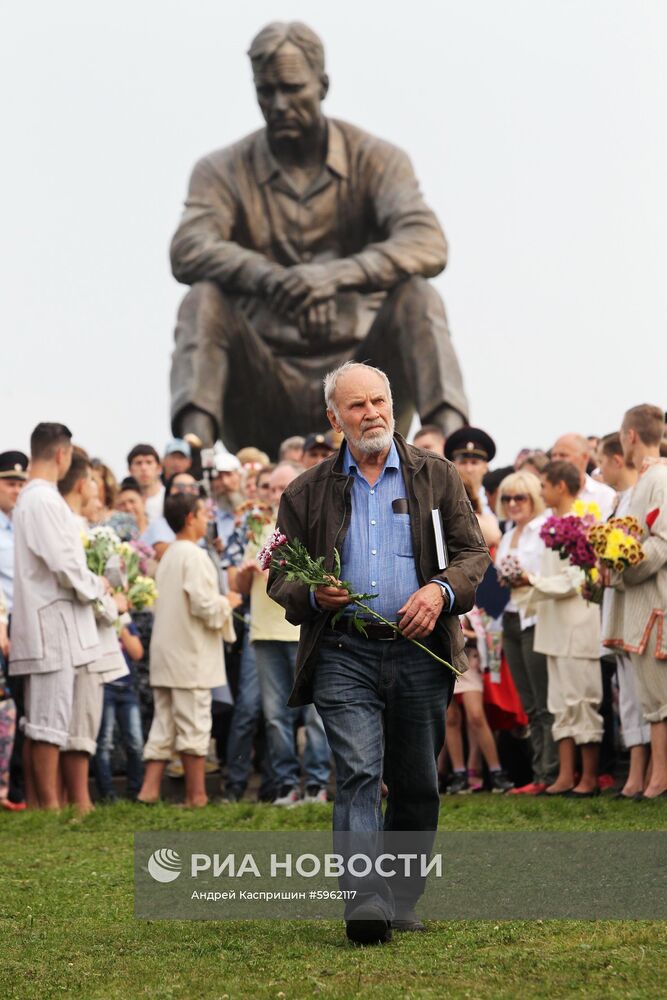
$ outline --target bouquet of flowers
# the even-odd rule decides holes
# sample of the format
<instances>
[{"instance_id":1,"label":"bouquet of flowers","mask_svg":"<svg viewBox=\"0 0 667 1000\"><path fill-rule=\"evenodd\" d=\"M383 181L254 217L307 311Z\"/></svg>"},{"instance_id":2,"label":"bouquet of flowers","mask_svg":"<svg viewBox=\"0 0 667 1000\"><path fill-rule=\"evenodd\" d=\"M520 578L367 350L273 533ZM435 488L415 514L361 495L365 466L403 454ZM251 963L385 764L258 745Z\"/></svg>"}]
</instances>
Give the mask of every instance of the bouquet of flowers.
<instances>
[{"instance_id":1,"label":"bouquet of flowers","mask_svg":"<svg viewBox=\"0 0 667 1000\"><path fill-rule=\"evenodd\" d=\"M613 518L604 523L595 525L590 528L588 536L589 541L601 564L622 573L628 566L635 565L642 561L645 556L640 539L642 532L641 527L637 519L631 516L620 518Z\"/></svg>"},{"instance_id":2,"label":"bouquet of flowers","mask_svg":"<svg viewBox=\"0 0 667 1000\"><path fill-rule=\"evenodd\" d=\"M237 526L242 527L248 541L258 546L261 541L264 527L273 520L273 513L271 507L259 501L247 500L235 510Z\"/></svg>"},{"instance_id":3,"label":"bouquet of flowers","mask_svg":"<svg viewBox=\"0 0 667 1000\"><path fill-rule=\"evenodd\" d=\"M501 586L509 588L515 587L524 574L524 570L515 554L509 553L501 559L496 570L498 580Z\"/></svg>"},{"instance_id":4,"label":"bouquet of flowers","mask_svg":"<svg viewBox=\"0 0 667 1000\"><path fill-rule=\"evenodd\" d=\"M540 531L540 536L546 547L558 552L561 558L569 560L570 564L583 570L585 578L581 593L589 602L601 603L603 590L599 583L599 571L597 565L597 555L589 539L589 532L599 518L599 509L597 504L585 504L581 501L574 501L573 513L561 517L551 516L545 522Z\"/></svg>"},{"instance_id":5,"label":"bouquet of flowers","mask_svg":"<svg viewBox=\"0 0 667 1000\"><path fill-rule=\"evenodd\" d=\"M138 574L130 584L127 596L131 607L135 610L140 611L153 606L158 595L154 579L144 575Z\"/></svg>"},{"instance_id":6,"label":"bouquet of flowers","mask_svg":"<svg viewBox=\"0 0 667 1000\"><path fill-rule=\"evenodd\" d=\"M152 548L136 541L123 542L110 526L95 526L82 536L88 568L98 576L105 575L114 590L127 593L129 603L137 611L153 605L157 596L157 591L153 580L146 575L148 562L154 555Z\"/></svg>"},{"instance_id":7,"label":"bouquet of flowers","mask_svg":"<svg viewBox=\"0 0 667 1000\"><path fill-rule=\"evenodd\" d=\"M356 607L352 616L352 624L361 635L367 636L365 625L369 616L374 618L393 629L399 635L403 635L397 626L372 609L366 602L377 597L377 594L363 594L353 593L351 583L340 580L341 564L339 552L334 548L334 562L333 573L326 570L324 557L312 558L303 544L297 539L290 543L277 526L258 555L258 561L263 570L272 569L285 576L288 581L295 581L307 585L312 593L319 586L337 587L348 591L351 603ZM459 676L463 676L460 671L415 639L408 640ZM331 624L335 624L345 612L347 608L343 608L332 617ZM359 616L357 608L364 612L364 617Z\"/></svg>"},{"instance_id":8,"label":"bouquet of flowers","mask_svg":"<svg viewBox=\"0 0 667 1000\"><path fill-rule=\"evenodd\" d=\"M83 534L82 539L85 551L88 568L95 574L99 576L104 575L107 564L111 556L120 554L121 541L119 537L111 527L101 525L93 528L87 533Z\"/></svg>"}]
</instances>

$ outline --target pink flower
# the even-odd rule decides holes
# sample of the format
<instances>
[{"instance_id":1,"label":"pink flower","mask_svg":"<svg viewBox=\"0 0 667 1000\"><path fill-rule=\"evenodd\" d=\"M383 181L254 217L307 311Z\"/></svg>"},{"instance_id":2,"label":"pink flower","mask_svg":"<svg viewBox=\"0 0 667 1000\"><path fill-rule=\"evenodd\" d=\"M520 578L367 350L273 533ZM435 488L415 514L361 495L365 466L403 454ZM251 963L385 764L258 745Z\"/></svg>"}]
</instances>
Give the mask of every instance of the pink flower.
<instances>
[{"instance_id":1,"label":"pink flower","mask_svg":"<svg viewBox=\"0 0 667 1000\"><path fill-rule=\"evenodd\" d=\"M260 565L263 570L269 569L275 552L283 545L287 543L287 537L276 528L259 553L257 558ZM286 561L282 560L280 565L286 565Z\"/></svg>"}]
</instances>

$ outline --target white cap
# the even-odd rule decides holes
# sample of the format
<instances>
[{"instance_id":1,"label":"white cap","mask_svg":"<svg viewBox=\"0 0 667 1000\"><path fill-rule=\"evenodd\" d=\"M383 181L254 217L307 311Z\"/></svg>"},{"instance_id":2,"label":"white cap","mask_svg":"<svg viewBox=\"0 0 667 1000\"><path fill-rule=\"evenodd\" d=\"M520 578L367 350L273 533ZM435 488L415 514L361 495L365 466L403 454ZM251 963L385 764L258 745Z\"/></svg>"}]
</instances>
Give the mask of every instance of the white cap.
<instances>
[{"instance_id":1,"label":"white cap","mask_svg":"<svg viewBox=\"0 0 667 1000\"><path fill-rule=\"evenodd\" d=\"M218 473L227 472L241 471L241 464L237 458L231 453L224 453L218 452L215 457L215 468Z\"/></svg>"}]
</instances>

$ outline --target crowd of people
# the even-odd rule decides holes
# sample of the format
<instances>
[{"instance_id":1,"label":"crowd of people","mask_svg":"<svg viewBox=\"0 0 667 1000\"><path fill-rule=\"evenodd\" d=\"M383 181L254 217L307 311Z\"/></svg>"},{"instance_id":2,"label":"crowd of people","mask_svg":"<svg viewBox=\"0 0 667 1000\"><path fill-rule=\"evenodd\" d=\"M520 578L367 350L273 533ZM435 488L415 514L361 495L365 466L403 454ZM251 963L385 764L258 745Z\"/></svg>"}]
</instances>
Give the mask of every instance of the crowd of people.
<instances>
[{"instance_id":1,"label":"crowd of people","mask_svg":"<svg viewBox=\"0 0 667 1000\"><path fill-rule=\"evenodd\" d=\"M10 811L74 804L85 813L96 799L112 802L120 793L143 804L160 800L164 773L184 780L186 804L205 806L211 773L221 772L219 798L229 804L252 794L279 807L328 801L332 758L321 718L313 704L290 707L300 629L267 594L267 576L256 556L274 529L281 495L303 471L335 455L342 439L334 430L286 439L275 457L250 447L232 455L221 445L202 451L195 439L173 439L161 453L150 444L136 444L128 453L126 474L118 480L107 464L76 445L63 424L38 424L30 441L30 456L19 450L0 453L0 804ZM493 562L477 592L476 606L461 618L468 664L447 710L446 743L439 761L442 793L467 794L486 789L497 793L588 798L608 789L624 800L652 799L667 792L667 653L663 625L667 591L667 486L665 414L655 406L641 405L626 412L619 429L601 438L564 433L547 450L522 449L512 466L489 469L496 453L493 438L481 428L463 427L446 437L437 426L421 426L412 443L455 463ZM548 515L565 516L580 503L602 520L631 513L648 529L643 563L607 580L601 607L582 594L582 572L545 546L541 531ZM127 585L111 565L96 573L87 563L85 538L100 525L140 554L158 589L155 607L133 607Z\"/></svg>"}]
</instances>

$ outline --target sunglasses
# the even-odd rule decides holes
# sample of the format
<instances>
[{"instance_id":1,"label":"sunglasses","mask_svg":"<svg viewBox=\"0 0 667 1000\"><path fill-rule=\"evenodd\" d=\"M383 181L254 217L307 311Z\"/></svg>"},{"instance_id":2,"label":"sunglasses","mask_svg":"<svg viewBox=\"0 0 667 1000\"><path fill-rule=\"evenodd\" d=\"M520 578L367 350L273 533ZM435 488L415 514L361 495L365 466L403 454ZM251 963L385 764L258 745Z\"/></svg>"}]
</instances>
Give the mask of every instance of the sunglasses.
<instances>
[{"instance_id":1,"label":"sunglasses","mask_svg":"<svg viewBox=\"0 0 667 1000\"><path fill-rule=\"evenodd\" d=\"M191 484L173 484L170 490L170 495L199 495L199 485L195 483Z\"/></svg>"},{"instance_id":2,"label":"sunglasses","mask_svg":"<svg viewBox=\"0 0 667 1000\"><path fill-rule=\"evenodd\" d=\"M509 504L510 502L521 503L528 501L528 496L524 494L507 495L503 494L501 497L501 502L504 504Z\"/></svg>"}]
</instances>

